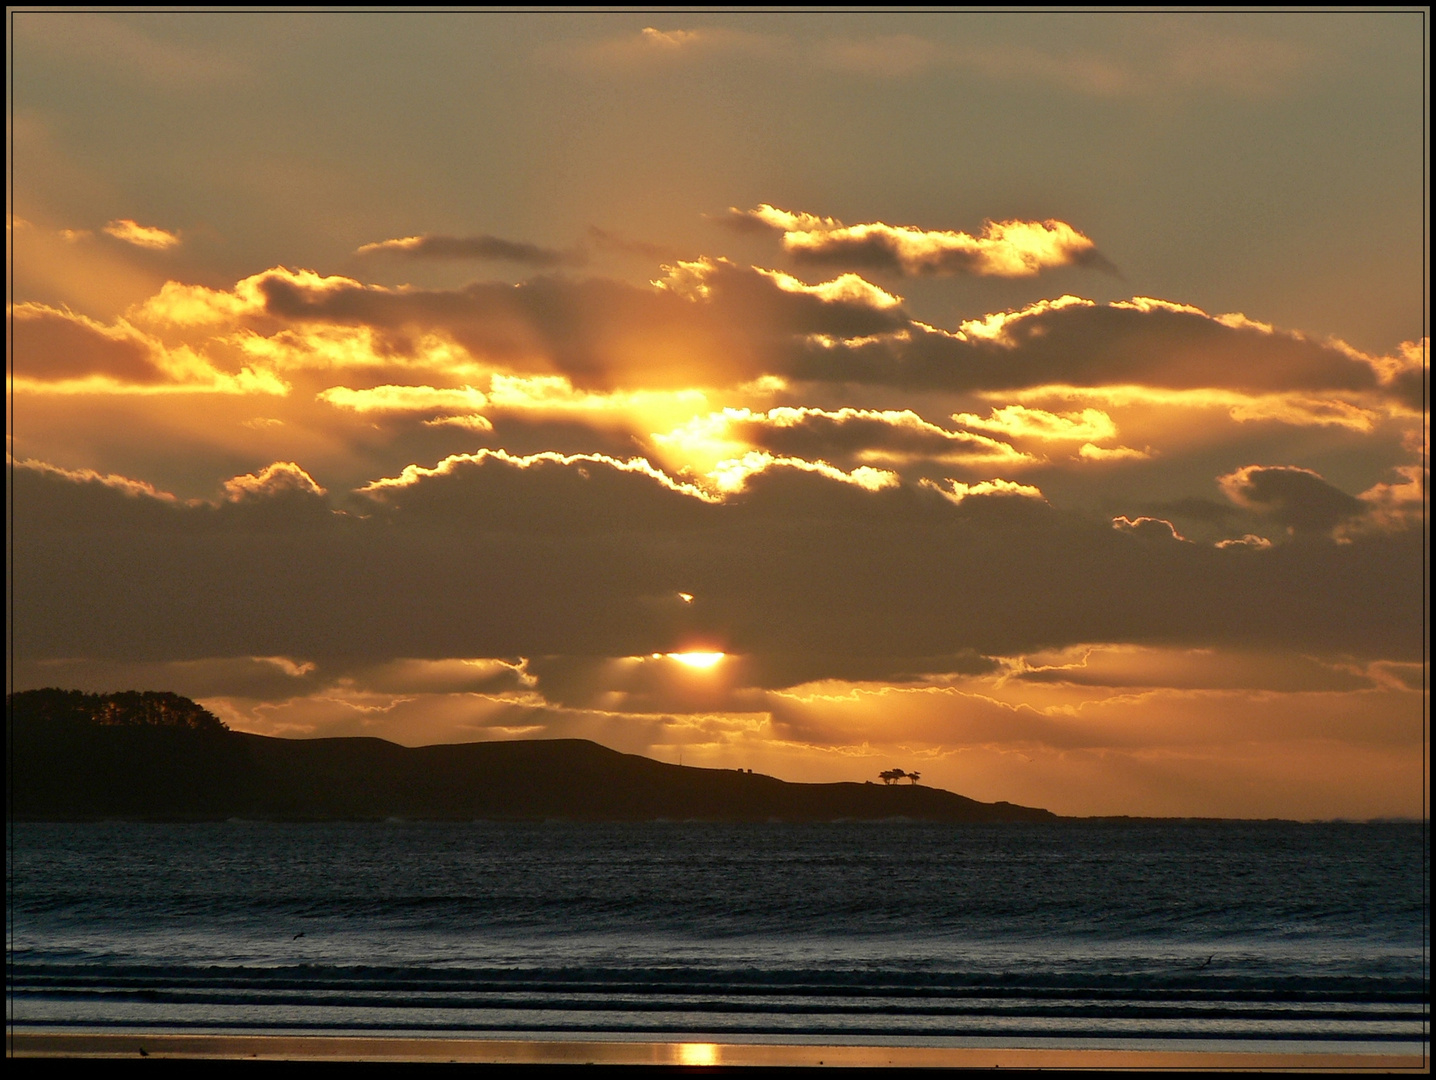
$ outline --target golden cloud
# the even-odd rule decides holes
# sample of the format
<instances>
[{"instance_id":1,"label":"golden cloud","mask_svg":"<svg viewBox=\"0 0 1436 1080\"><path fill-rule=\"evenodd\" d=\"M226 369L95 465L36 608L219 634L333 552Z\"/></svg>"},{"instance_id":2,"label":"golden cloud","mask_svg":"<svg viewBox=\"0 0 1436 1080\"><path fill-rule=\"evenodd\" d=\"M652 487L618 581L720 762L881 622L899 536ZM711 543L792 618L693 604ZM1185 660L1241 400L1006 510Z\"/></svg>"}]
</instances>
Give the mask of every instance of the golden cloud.
<instances>
[{"instance_id":1,"label":"golden cloud","mask_svg":"<svg viewBox=\"0 0 1436 1080\"><path fill-rule=\"evenodd\" d=\"M837 456L865 463L943 462L1029 464L1035 460L1002 441L966 432L951 431L927 422L911 410L827 409L783 406L759 413L745 408L729 408L698 417L669 432L651 436L656 448L703 470L725 457L737 457L751 448L810 459Z\"/></svg>"},{"instance_id":2,"label":"golden cloud","mask_svg":"<svg viewBox=\"0 0 1436 1080\"><path fill-rule=\"evenodd\" d=\"M352 389L342 386L325 389L317 395L317 399L339 408L361 413L376 412L464 412L481 409L488 403L488 397L483 392L468 386L453 388L439 388L421 385L383 385L364 389Z\"/></svg>"},{"instance_id":3,"label":"golden cloud","mask_svg":"<svg viewBox=\"0 0 1436 1080\"><path fill-rule=\"evenodd\" d=\"M890 471L860 465L848 473L823 461L809 461L804 459L770 454L762 451L751 451L738 458L718 462L706 475L720 492L732 493L744 490L754 475L777 469L790 469L814 474L869 491L876 491L899 485L898 475Z\"/></svg>"},{"instance_id":4,"label":"golden cloud","mask_svg":"<svg viewBox=\"0 0 1436 1080\"><path fill-rule=\"evenodd\" d=\"M1090 442L1114 438L1117 434L1117 428L1107 413L1093 408L1058 414L1016 404L990 410L990 415L985 418L969 413L953 414L952 419L963 426L999 433L1011 438L1031 438L1045 441L1078 440Z\"/></svg>"},{"instance_id":5,"label":"golden cloud","mask_svg":"<svg viewBox=\"0 0 1436 1080\"><path fill-rule=\"evenodd\" d=\"M108 235L129 244L153 250L166 250L180 244L180 236L158 227L141 225L131 219L116 219L107 223L103 230Z\"/></svg>"},{"instance_id":6,"label":"golden cloud","mask_svg":"<svg viewBox=\"0 0 1436 1080\"><path fill-rule=\"evenodd\" d=\"M920 482L938 492L955 504L960 504L971 497L997 496L1002 497L1017 497L1045 501L1045 497L1037 487L997 478L972 484L949 479L945 486L926 480Z\"/></svg>"},{"instance_id":7,"label":"golden cloud","mask_svg":"<svg viewBox=\"0 0 1436 1080\"><path fill-rule=\"evenodd\" d=\"M399 476L376 480L358 489L360 493L382 497L396 489L413 487L431 478L451 476L458 469L491 461L519 469L527 469L542 465L576 466L582 476L585 464L600 465L619 473L639 475L648 478L667 490L706 502L715 501L714 497L695 485L677 481L645 459L636 457L624 460L601 454L563 454L555 452L545 452L529 455L514 455L505 450L484 449L471 454L451 455L432 467L408 465Z\"/></svg>"},{"instance_id":8,"label":"golden cloud","mask_svg":"<svg viewBox=\"0 0 1436 1080\"><path fill-rule=\"evenodd\" d=\"M266 498L291 492L313 496L322 496L326 494L325 489L318 485L308 473L293 462L275 462L256 473L236 476L224 482L225 497L232 502L253 498Z\"/></svg>"},{"instance_id":9,"label":"golden cloud","mask_svg":"<svg viewBox=\"0 0 1436 1080\"><path fill-rule=\"evenodd\" d=\"M751 220L783 233L783 248L800 261L846 264L892 270L908 276L971 274L980 276L1027 277L1055 267L1074 265L1108 266L1090 239L1063 221L989 221L979 236L951 230L926 230L912 226L894 226L878 222L848 226L837 220L801 212L795 213L764 204L749 212L730 208L731 217Z\"/></svg>"},{"instance_id":10,"label":"golden cloud","mask_svg":"<svg viewBox=\"0 0 1436 1080\"><path fill-rule=\"evenodd\" d=\"M286 394L289 386L271 373L246 366L237 371L222 371L206 356L183 343L171 345L121 319L108 325L75 313L36 303L21 303L11 309L13 344L11 380L17 391L47 394L205 392L232 394Z\"/></svg>"}]
</instances>

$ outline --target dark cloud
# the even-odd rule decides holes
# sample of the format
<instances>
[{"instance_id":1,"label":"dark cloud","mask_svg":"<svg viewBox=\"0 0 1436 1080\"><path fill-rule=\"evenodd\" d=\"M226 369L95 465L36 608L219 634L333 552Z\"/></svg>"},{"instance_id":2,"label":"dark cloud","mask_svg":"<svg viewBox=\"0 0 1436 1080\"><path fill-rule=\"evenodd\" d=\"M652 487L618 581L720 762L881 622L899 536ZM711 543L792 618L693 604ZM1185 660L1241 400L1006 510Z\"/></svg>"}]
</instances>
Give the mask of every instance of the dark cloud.
<instances>
[{"instance_id":1,"label":"dark cloud","mask_svg":"<svg viewBox=\"0 0 1436 1080\"><path fill-rule=\"evenodd\" d=\"M1114 519L1113 527L1130 535L1153 542L1160 543L1185 540L1171 522L1164 519L1148 517L1129 518L1124 515Z\"/></svg>"},{"instance_id":2,"label":"dark cloud","mask_svg":"<svg viewBox=\"0 0 1436 1080\"><path fill-rule=\"evenodd\" d=\"M1310 470L1292 466L1265 467L1247 466L1219 479L1222 488L1235 503L1269 517L1297 533L1326 534L1345 522L1364 515L1371 509L1371 505L1341 491Z\"/></svg>"},{"instance_id":3,"label":"dark cloud","mask_svg":"<svg viewBox=\"0 0 1436 1080\"><path fill-rule=\"evenodd\" d=\"M1044 385L1102 386L1127 384L1170 389L1222 388L1258 393L1290 391L1378 391L1382 387L1372 366L1333 348L1295 336L1248 327L1232 327L1194 312L1128 307L1076 305L1039 310L1007 320L998 339L969 336L967 341L914 327L908 340L881 339L839 348L810 344L794 359L791 374L807 379L889 385L928 390L1011 390Z\"/></svg>"},{"instance_id":4,"label":"dark cloud","mask_svg":"<svg viewBox=\"0 0 1436 1080\"><path fill-rule=\"evenodd\" d=\"M266 700L282 700L314 692L322 685L312 664L295 664L287 659L241 656L184 661L121 662L67 658L16 663L13 676L16 687L63 686L97 694L159 686L188 697L235 696Z\"/></svg>"},{"instance_id":5,"label":"dark cloud","mask_svg":"<svg viewBox=\"0 0 1436 1080\"><path fill-rule=\"evenodd\" d=\"M1429 369L1423 368L1409 368L1398 373L1391 380L1388 390L1392 397L1414 411L1429 413L1430 405L1429 382Z\"/></svg>"},{"instance_id":6,"label":"dark cloud","mask_svg":"<svg viewBox=\"0 0 1436 1080\"><path fill-rule=\"evenodd\" d=\"M1165 688L1173 690L1256 690L1282 693L1319 692L1343 692L1374 689L1376 685L1370 676L1345 665L1326 663L1311 657L1270 652L1232 653L1218 651L1141 650L1129 655L1085 656L1080 664L1043 667L1016 672L1010 677L1019 681L1061 685L1119 688Z\"/></svg>"},{"instance_id":7,"label":"dark cloud","mask_svg":"<svg viewBox=\"0 0 1436 1080\"><path fill-rule=\"evenodd\" d=\"M910 411L778 409L731 420L728 426L729 434L754 445L784 455L837 462L916 459L943 461L1018 459L1020 455L1007 444L991 438L960 431L951 431L927 422Z\"/></svg>"},{"instance_id":8,"label":"dark cloud","mask_svg":"<svg viewBox=\"0 0 1436 1080\"><path fill-rule=\"evenodd\" d=\"M1175 500L1152 502L1147 508L1152 516L1163 516L1184 518L1210 525L1225 525L1241 515L1230 503L1222 503L1215 500L1197 497L1189 497Z\"/></svg>"},{"instance_id":9,"label":"dark cloud","mask_svg":"<svg viewBox=\"0 0 1436 1080\"><path fill-rule=\"evenodd\" d=\"M770 467L720 505L672 489L652 475L594 458L521 463L488 454L383 490L366 514L333 512L319 494L290 488L266 498L193 505L32 467L15 469L14 648L20 660L72 657L161 660L230 656L348 657L371 664L392 657L641 656L699 647L769 658L749 682L922 670L933 656L998 656L1090 641L1281 648L1397 659L1420 658L1424 624L1418 579L1425 554L1419 529L1260 549L1148 541L1026 497L970 496L958 503L923 485L871 490L794 467Z\"/></svg>"},{"instance_id":10,"label":"dark cloud","mask_svg":"<svg viewBox=\"0 0 1436 1080\"><path fill-rule=\"evenodd\" d=\"M542 247L528 242L514 241L489 235L459 237L439 234L430 234L365 244L355 253L366 256L388 255L417 260L490 260L505 261L541 268L585 265L588 257L579 249L566 251Z\"/></svg>"},{"instance_id":11,"label":"dark cloud","mask_svg":"<svg viewBox=\"0 0 1436 1080\"><path fill-rule=\"evenodd\" d=\"M125 383L152 384L169 381L170 377L159 365L156 345L141 334L126 327L107 327L85 318L37 304L16 304L11 314L13 341L12 360L14 376L44 381L54 381L100 375Z\"/></svg>"}]
</instances>

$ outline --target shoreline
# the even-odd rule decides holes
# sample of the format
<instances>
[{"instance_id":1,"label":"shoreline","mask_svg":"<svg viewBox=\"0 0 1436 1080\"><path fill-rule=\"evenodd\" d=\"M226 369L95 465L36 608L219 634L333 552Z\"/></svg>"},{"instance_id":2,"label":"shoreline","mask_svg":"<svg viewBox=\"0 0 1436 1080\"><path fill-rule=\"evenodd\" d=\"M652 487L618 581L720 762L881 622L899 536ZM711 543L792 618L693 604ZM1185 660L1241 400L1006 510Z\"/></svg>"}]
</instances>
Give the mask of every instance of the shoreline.
<instances>
[{"instance_id":1,"label":"shoreline","mask_svg":"<svg viewBox=\"0 0 1436 1080\"><path fill-rule=\"evenodd\" d=\"M748 1067L1050 1068L1119 1070L1316 1071L1429 1071L1429 1046L1426 1053L1293 1052L1082 1048L1022 1048L991 1046L906 1046L684 1041L474 1039L449 1037L94 1033L70 1032L19 1032L7 1031L7 1058L140 1058L432 1063Z\"/></svg>"},{"instance_id":2,"label":"shoreline","mask_svg":"<svg viewBox=\"0 0 1436 1080\"><path fill-rule=\"evenodd\" d=\"M78 825L95 824L193 825L206 824L284 825L299 824L337 825L344 824L392 825L425 824L535 825L731 825L754 826L781 825L902 825L999 826L1022 825L1069 826L1073 825L1244 826L1355 826L1368 827L1409 826L1430 827L1429 818L1323 819L1187 817L1143 817L1122 815L1084 816L1054 815L1048 819L1029 821L947 821L898 815L885 817L785 818L694 817L680 818L495 816L491 817L357 816L347 817L214 815L192 816L128 816L124 815L48 816L13 815L6 818L7 825L64 824Z\"/></svg>"}]
</instances>

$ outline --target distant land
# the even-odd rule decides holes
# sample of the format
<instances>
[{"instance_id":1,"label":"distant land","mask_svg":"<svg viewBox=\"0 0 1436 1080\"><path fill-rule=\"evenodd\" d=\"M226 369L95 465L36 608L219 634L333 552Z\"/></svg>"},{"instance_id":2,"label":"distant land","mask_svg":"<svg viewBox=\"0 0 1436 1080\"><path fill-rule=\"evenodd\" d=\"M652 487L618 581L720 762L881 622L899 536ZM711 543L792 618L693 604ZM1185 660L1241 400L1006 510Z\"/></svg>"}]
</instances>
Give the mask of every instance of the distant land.
<instances>
[{"instance_id":1,"label":"distant land","mask_svg":"<svg viewBox=\"0 0 1436 1080\"><path fill-rule=\"evenodd\" d=\"M631 822L641 821L784 822L907 820L955 823L1042 822L1061 820L1048 811L1001 802L984 803L926 785L865 783L793 783L745 771L678 766L612 750L587 740L528 740L450 744L408 748L376 738L283 739L233 731L187 697L154 691L100 695L46 688L7 695L7 744L10 749L10 819L24 821L94 820L195 821L241 818L284 821L465 820Z\"/></svg>"}]
</instances>

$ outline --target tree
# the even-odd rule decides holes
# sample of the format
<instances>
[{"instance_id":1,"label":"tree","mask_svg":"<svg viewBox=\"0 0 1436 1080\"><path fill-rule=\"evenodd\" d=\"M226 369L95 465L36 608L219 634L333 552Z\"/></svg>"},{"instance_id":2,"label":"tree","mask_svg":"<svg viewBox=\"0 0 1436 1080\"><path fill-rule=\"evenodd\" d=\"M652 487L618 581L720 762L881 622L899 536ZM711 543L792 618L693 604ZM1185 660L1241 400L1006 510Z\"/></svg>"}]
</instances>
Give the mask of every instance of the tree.
<instances>
[{"instance_id":1,"label":"tree","mask_svg":"<svg viewBox=\"0 0 1436 1080\"><path fill-rule=\"evenodd\" d=\"M920 773L915 771L907 773L907 777L912 785L916 785L920 777Z\"/></svg>"},{"instance_id":2,"label":"tree","mask_svg":"<svg viewBox=\"0 0 1436 1080\"><path fill-rule=\"evenodd\" d=\"M902 769L897 768L886 770L879 774L880 779L886 784L891 784L896 781L901 779L907 775Z\"/></svg>"},{"instance_id":3,"label":"tree","mask_svg":"<svg viewBox=\"0 0 1436 1080\"><path fill-rule=\"evenodd\" d=\"M170 692L132 691L104 694L46 688L7 694L7 718L23 722L56 724L75 723L105 727L142 727L215 733L228 731L227 726L215 716L192 700Z\"/></svg>"}]
</instances>

